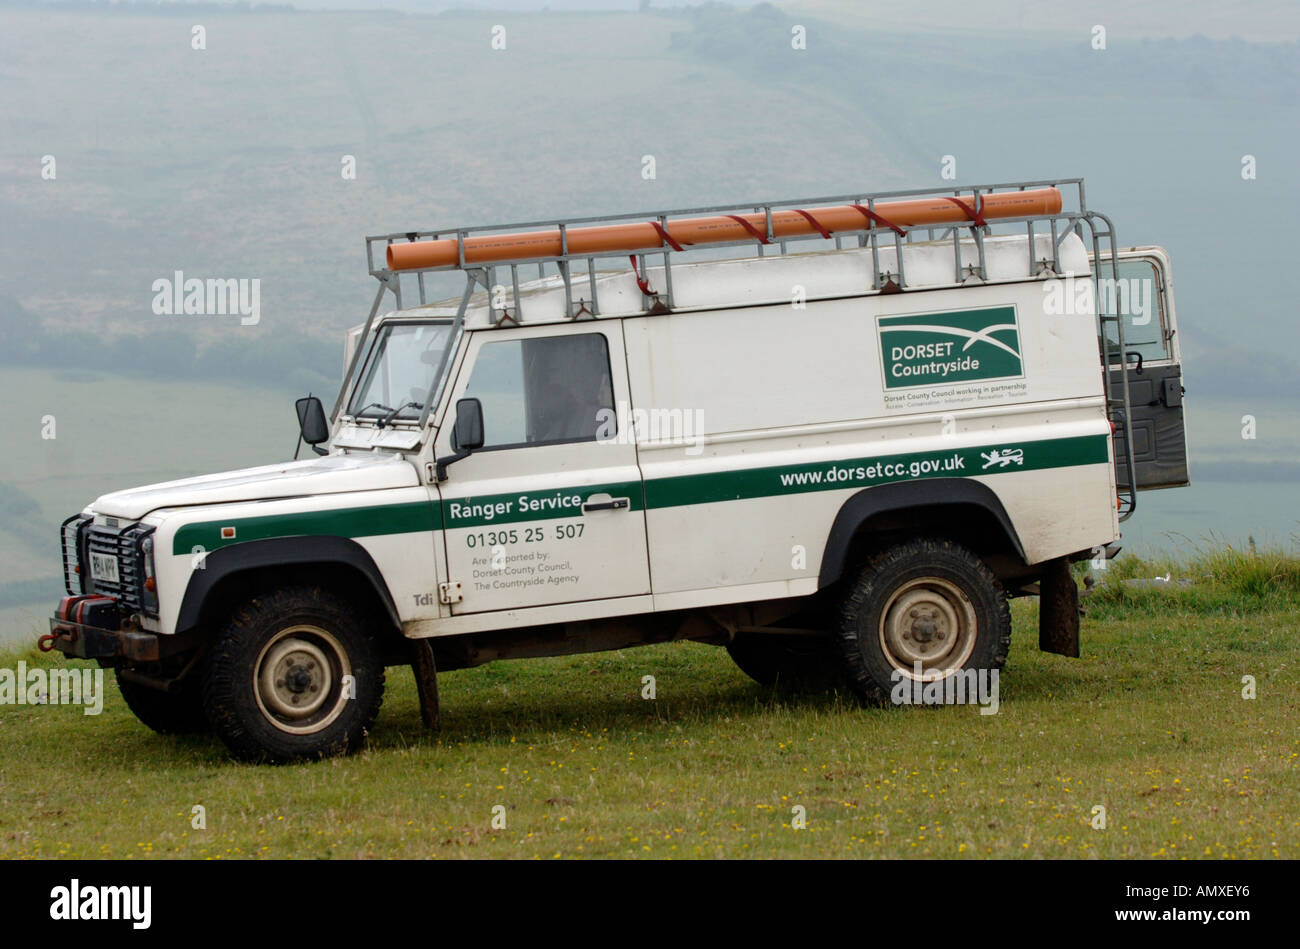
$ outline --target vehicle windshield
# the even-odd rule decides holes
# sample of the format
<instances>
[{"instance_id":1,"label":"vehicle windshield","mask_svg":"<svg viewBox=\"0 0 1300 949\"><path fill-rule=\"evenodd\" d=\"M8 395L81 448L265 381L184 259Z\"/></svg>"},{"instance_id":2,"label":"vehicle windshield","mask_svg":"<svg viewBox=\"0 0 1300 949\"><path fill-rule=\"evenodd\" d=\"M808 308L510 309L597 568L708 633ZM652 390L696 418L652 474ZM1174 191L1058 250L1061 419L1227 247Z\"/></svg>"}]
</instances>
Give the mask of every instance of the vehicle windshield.
<instances>
[{"instance_id":1,"label":"vehicle windshield","mask_svg":"<svg viewBox=\"0 0 1300 949\"><path fill-rule=\"evenodd\" d=\"M361 383L355 389L348 411L352 417L392 421L418 419L442 365L452 328L450 322L433 323L395 323L382 327L365 365Z\"/></svg>"}]
</instances>

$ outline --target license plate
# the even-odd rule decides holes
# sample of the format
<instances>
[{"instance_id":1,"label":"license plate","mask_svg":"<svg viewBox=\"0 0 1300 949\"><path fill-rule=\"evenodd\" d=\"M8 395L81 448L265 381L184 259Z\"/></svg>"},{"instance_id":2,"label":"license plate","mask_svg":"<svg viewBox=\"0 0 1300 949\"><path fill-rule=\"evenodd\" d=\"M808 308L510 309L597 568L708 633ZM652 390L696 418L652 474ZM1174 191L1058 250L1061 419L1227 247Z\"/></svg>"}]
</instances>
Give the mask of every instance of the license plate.
<instances>
[{"instance_id":1,"label":"license plate","mask_svg":"<svg viewBox=\"0 0 1300 949\"><path fill-rule=\"evenodd\" d=\"M119 583L118 557L111 555L90 553L92 579L115 584Z\"/></svg>"}]
</instances>

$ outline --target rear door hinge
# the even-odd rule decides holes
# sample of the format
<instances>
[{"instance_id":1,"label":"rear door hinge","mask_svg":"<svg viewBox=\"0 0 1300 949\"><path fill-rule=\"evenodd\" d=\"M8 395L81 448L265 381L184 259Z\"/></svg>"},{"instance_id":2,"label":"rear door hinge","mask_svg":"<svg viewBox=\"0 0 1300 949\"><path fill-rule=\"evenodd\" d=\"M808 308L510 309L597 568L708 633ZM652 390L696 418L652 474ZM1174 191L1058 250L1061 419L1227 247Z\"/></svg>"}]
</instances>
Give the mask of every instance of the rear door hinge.
<instances>
[{"instance_id":1,"label":"rear door hinge","mask_svg":"<svg viewBox=\"0 0 1300 949\"><path fill-rule=\"evenodd\" d=\"M448 582L443 582L439 584L439 598L441 604L448 605L463 602L462 585L460 581L450 581Z\"/></svg>"}]
</instances>

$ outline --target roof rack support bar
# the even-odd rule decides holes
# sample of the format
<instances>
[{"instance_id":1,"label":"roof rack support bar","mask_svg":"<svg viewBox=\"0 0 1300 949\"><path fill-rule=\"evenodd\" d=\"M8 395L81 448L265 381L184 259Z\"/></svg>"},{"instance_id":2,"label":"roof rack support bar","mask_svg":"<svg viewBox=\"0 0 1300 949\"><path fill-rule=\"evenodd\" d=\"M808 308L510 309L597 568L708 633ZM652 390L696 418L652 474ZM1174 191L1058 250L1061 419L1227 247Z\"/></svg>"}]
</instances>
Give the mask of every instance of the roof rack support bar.
<instances>
[{"instance_id":1,"label":"roof rack support bar","mask_svg":"<svg viewBox=\"0 0 1300 949\"><path fill-rule=\"evenodd\" d=\"M449 360L458 347L463 328L465 314L476 282L481 282L488 292L490 308L491 289L489 285L490 281L480 268L467 270L466 284L452 326L449 340L443 351L428 395L422 409L417 428L417 432L423 432L433 409L441 397L447 381L444 376Z\"/></svg>"},{"instance_id":2,"label":"roof rack support bar","mask_svg":"<svg viewBox=\"0 0 1300 949\"><path fill-rule=\"evenodd\" d=\"M517 323L522 321L522 312L518 273L518 265L514 264L510 265L512 284L514 305L515 309L514 318Z\"/></svg>"},{"instance_id":3,"label":"roof rack support bar","mask_svg":"<svg viewBox=\"0 0 1300 949\"><path fill-rule=\"evenodd\" d=\"M591 296L591 312L592 316L599 316L599 310L595 258L590 256L587 258L588 270L588 277Z\"/></svg>"},{"instance_id":4,"label":"roof rack support bar","mask_svg":"<svg viewBox=\"0 0 1300 949\"><path fill-rule=\"evenodd\" d=\"M978 265L978 275L981 281L987 282L988 278L987 273L987 262L984 243L983 229L978 226L972 226L972 232L977 253Z\"/></svg>"},{"instance_id":5,"label":"roof rack support bar","mask_svg":"<svg viewBox=\"0 0 1300 949\"><path fill-rule=\"evenodd\" d=\"M361 356L361 352L369 337L370 330L377 314L385 292L388 288L387 277L379 277L380 284L357 345L352 354L345 372L336 401L331 411L330 418L336 424L339 411L348 390L349 385Z\"/></svg>"},{"instance_id":6,"label":"roof rack support bar","mask_svg":"<svg viewBox=\"0 0 1300 949\"><path fill-rule=\"evenodd\" d=\"M957 284L962 284L962 264L960 235L957 228L951 228L953 252L954 250L954 279Z\"/></svg>"},{"instance_id":7,"label":"roof rack support bar","mask_svg":"<svg viewBox=\"0 0 1300 949\"><path fill-rule=\"evenodd\" d=\"M868 243L869 239L870 220L868 220L866 227L857 233L857 245L859 249L865 249ZM856 205L863 205L865 199L861 197L854 197L852 203Z\"/></svg>"},{"instance_id":8,"label":"roof rack support bar","mask_svg":"<svg viewBox=\"0 0 1300 949\"><path fill-rule=\"evenodd\" d=\"M556 261L556 264L563 281L565 293L565 319L571 319L573 315L572 288L569 261L565 259Z\"/></svg>"},{"instance_id":9,"label":"roof rack support bar","mask_svg":"<svg viewBox=\"0 0 1300 949\"><path fill-rule=\"evenodd\" d=\"M565 318L570 320L573 316L572 285L568 258L569 254L567 239L567 225L559 223L558 228L561 241L561 259L557 261L557 268L563 280L565 292Z\"/></svg>"},{"instance_id":10,"label":"roof rack support bar","mask_svg":"<svg viewBox=\"0 0 1300 949\"><path fill-rule=\"evenodd\" d=\"M426 296L425 272L420 270L417 274L417 283L419 302L420 305L424 305L428 302ZM418 234L413 232L408 235L408 240L412 242L416 241Z\"/></svg>"},{"instance_id":11,"label":"roof rack support bar","mask_svg":"<svg viewBox=\"0 0 1300 949\"><path fill-rule=\"evenodd\" d=\"M872 257L871 285L873 290L880 290L879 278L880 274L880 267L877 229L873 226L869 233ZM874 198L868 197L867 202L868 210L874 214Z\"/></svg>"},{"instance_id":12,"label":"roof rack support bar","mask_svg":"<svg viewBox=\"0 0 1300 949\"><path fill-rule=\"evenodd\" d=\"M670 248L665 246L663 250L664 272L666 305L670 311L673 307L673 288L671 272L670 253ZM665 215L660 215L659 220L660 226L664 233L667 234L667 219Z\"/></svg>"}]
</instances>

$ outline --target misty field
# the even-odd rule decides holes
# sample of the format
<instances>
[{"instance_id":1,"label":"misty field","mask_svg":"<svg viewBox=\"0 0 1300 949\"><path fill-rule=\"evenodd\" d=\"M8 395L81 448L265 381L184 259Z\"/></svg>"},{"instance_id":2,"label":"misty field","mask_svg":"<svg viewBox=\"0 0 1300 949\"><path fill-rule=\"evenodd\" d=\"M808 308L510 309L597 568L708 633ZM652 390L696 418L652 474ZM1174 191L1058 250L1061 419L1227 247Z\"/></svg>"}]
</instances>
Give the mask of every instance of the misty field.
<instances>
[{"instance_id":1,"label":"misty field","mask_svg":"<svg viewBox=\"0 0 1300 949\"><path fill-rule=\"evenodd\" d=\"M974 707L863 709L838 696L774 694L745 679L721 649L685 643L585 656L495 664L442 676L444 728L438 735L422 730L410 670L390 669L387 701L365 751L353 757L285 767L234 764L216 739L159 737L135 721L110 683L99 717L70 706L0 706L0 858L487 857L493 858L650 857L1294 857L1300 849L1300 670L1295 643L1300 629L1300 561L1226 551L1171 570L1195 582L1154 588L1118 583L1121 576L1151 576L1171 566L1126 559L1113 565L1087 604L1081 661L1037 652L1034 601L1014 603L1015 634L996 715L981 716ZM0 667L58 662L31 652L0 656ZM656 700L641 698L645 675L656 676ZM1256 698L1243 698L1243 676L1253 676ZM195 805L204 808L206 830L192 826ZM806 828L792 827L797 805L806 813ZM1095 830L1097 805L1105 807L1106 827Z\"/></svg>"},{"instance_id":2,"label":"misty field","mask_svg":"<svg viewBox=\"0 0 1300 949\"><path fill-rule=\"evenodd\" d=\"M61 521L104 493L143 484L291 459L297 433L292 390L204 381L124 379L112 373L8 367L0 372L0 382L16 422L6 448L6 469L0 484L0 647L43 630L45 619L61 592L58 528Z\"/></svg>"}]
</instances>

